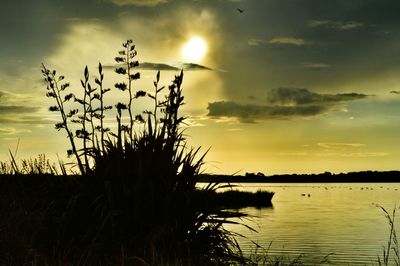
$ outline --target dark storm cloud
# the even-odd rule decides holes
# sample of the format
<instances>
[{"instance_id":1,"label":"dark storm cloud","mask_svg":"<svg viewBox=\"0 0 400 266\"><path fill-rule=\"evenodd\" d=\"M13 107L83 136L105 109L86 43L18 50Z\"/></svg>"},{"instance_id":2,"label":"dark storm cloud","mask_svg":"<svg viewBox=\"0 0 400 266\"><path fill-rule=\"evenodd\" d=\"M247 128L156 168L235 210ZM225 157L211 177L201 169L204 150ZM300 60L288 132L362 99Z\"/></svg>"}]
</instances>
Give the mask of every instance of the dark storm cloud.
<instances>
[{"instance_id":1,"label":"dark storm cloud","mask_svg":"<svg viewBox=\"0 0 400 266\"><path fill-rule=\"evenodd\" d=\"M266 103L262 105L252 104L243 104L231 101L222 101L209 103L208 108L208 116L213 117L233 117L237 118L242 122L254 122L258 120L277 119L289 119L295 117L310 117L323 114L337 110L341 103L343 102L366 98L369 95L354 93L332 94L321 94L310 91L306 89L290 88L280 88L269 91Z\"/></svg>"}]
</instances>

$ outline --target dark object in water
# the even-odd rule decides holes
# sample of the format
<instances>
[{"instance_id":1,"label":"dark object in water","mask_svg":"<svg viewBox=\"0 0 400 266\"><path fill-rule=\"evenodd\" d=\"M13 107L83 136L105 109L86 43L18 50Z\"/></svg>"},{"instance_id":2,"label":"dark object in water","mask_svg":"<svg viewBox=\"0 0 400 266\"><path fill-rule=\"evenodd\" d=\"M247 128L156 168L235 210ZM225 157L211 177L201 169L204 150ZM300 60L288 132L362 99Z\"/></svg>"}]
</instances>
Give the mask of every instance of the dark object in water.
<instances>
[{"instance_id":1,"label":"dark object in water","mask_svg":"<svg viewBox=\"0 0 400 266\"><path fill-rule=\"evenodd\" d=\"M272 207L272 198L275 193L274 192L264 191L250 192L235 190L229 190L224 192L206 191L199 191L198 195L197 204L203 207L210 208L222 208L220 209L228 208L232 208L257 207Z\"/></svg>"}]
</instances>

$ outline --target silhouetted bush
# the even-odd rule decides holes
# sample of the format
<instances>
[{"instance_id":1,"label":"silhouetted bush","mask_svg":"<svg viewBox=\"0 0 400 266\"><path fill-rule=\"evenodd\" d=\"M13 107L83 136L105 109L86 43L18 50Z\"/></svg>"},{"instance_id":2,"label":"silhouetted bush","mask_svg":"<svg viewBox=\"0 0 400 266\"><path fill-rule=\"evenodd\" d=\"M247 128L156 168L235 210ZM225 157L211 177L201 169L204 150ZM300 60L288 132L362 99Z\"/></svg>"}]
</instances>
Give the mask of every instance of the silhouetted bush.
<instances>
[{"instance_id":1,"label":"silhouetted bush","mask_svg":"<svg viewBox=\"0 0 400 266\"><path fill-rule=\"evenodd\" d=\"M114 107L105 105L105 94L111 90L103 86L104 76L101 63L98 68L98 75L95 79L95 87L91 84L89 69L85 66L84 77L81 81L83 92L82 96L68 93L69 83L65 82L64 76L57 76L56 70L49 70L42 64L42 73L47 84L47 96L54 99L56 104L48 109L59 113L61 120L54 126L58 130L64 130L67 134L71 147L67 154L73 156L80 173L73 188L65 195L58 197L55 204L49 204L49 215L44 227L35 238L48 255L55 250L69 251L65 257L73 262L82 259L83 253L90 262L106 261L115 256L123 260L134 257L140 261L152 264L164 263L202 264L226 264L243 260L238 246L231 233L222 229L227 217L237 217L244 214L212 208L207 208L199 204L198 195L199 191L196 187L204 155L199 155L199 149L188 148L180 126L185 119L178 112L184 101L182 93L183 72L181 71L167 88L159 86L160 72L156 75L153 92L134 91L133 82L140 78L140 73L133 70L140 64L135 59L137 53L131 40L127 40L115 60L118 65L114 72L123 76L125 81L115 84L115 88L128 93L127 102L117 102ZM135 115L133 105L134 101L147 96L154 101L153 109ZM116 109L117 132L113 132L105 125L104 120L107 110ZM214 190L219 186L213 185L203 189L200 193ZM74 101L77 105L69 108ZM128 123L123 123L127 117Z\"/></svg>"}]
</instances>

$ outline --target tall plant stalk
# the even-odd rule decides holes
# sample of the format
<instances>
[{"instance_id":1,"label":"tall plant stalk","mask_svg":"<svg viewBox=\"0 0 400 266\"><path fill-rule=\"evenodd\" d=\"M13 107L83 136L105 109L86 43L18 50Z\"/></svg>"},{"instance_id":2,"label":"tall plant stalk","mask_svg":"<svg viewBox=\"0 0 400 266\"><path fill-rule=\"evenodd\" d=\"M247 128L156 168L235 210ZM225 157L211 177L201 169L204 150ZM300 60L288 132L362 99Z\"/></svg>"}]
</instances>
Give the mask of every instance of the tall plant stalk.
<instances>
[{"instance_id":1,"label":"tall plant stalk","mask_svg":"<svg viewBox=\"0 0 400 266\"><path fill-rule=\"evenodd\" d=\"M88 95L90 92L89 83L88 85L89 77L88 67L86 65L84 72L84 77L85 81L81 80L81 84L84 90L84 95L83 100L79 101L76 97L75 100L81 103L83 108L83 116L78 117L81 119L82 130L77 130L77 136L81 138L82 138L83 144L83 154L85 162L85 167L86 173L89 168L89 162L87 152L87 142L89 138L89 134L87 131L86 127L86 123L89 119L87 118L88 110L90 107L89 103L87 101Z\"/></svg>"},{"instance_id":2,"label":"tall plant stalk","mask_svg":"<svg viewBox=\"0 0 400 266\"><path fill-rule=\"evenodd\" d=\"M100 103L100 105L99 109L96 109L92 112L94 112L94 117L98 118L100 123L100 124L97 128L98 131L100 131L100 147L102 152L104 152L105 148L104 144L105 142L105 138L104 138L106 131L107 133L110 129L105 127L104 122L105 114L104 116L104 111L112 109L112 106L105 106L104 103L104 96L110 89L108 88L104 89L103 87L103 83L104 77L102 65L103 64L99 63L98 68L99 73L99 77L94 79L96 83L99 87L99 93L94 94L94 98L98 99ZM100 113L97 112L99 111Z\"/></svg>"},{"instance_id":3,"label":"tall plant stalk","mask_svg":"<svg viewBox=\"0 0 400 266\"><path fill-rule=\"evenodd\" d=\"M62 92L66 90L70 85L69 83L60 84L61 81L64 80L64 76L59 76L57 80L56 75L56 70L51 71L42 64L42 68L41 70L46 82L47 86L47 92L46 96L50 98L54 98L56 102L57 106L52 106L48 109L53 112L59 112L61 116L61 122L55 124L55 129L59 130L63 128L66 132L71 145L71 150L68 150L68 155L74 155L78 165L81 174L85 174L85 168L82 162L78 153L76 145L74 139L74 135L70 129L68 120L74 116L78 113L78 109L73 109L67 114L64 104L72 99L75 96L71 93L67 94L62 98Z\"/></svg>"},{"instance_id":4,"label":"tall plant stalk","mask_svg":"<svg viewBox=\"0 0 400 266\"><path fill-rule=\"evenodd\" d=\"M133 68L137 67L139 66L139 62L133 59L137 56L137 52L135 49L135 45L131 44L134 42L132 40L128 40L122 44L124 50L119 51L119 56L114 59L118 63L122 63L123 67L118 67L115 69L116 73L127 76L128 83L127 84L124 82L115 84L115 87L123 91L128 90L129 97L128 99L128 103L125 105L129 115L129 125L127 129L129 135L129 139L132 140L133 138L133 126L136 119L133 114L132 108L133 100L135 96L133 92L133 87L132 85L133 81L140 79L140 72L133 73Z\"/></svg>"},{"instance_id":5,"label":"tall plant stalk","mask_svg":"<svg viewBox=\"0 0 400 266\"><path fill-rule=\"evenodd\" d=\"M147 94L154 102L154 107L153 111L148 114L152 114L154 122L154 132L157 132L158 127L158 123L159 123L157 114L158 112L158 108L166 104L164 103L166 102L159 102L158 95L165 87L163 86L159 88L160 75L160 71L158 71L156 75L156 80L153 82L154 86L154 95L148 94Z\"/></svg>"}]
</instances>

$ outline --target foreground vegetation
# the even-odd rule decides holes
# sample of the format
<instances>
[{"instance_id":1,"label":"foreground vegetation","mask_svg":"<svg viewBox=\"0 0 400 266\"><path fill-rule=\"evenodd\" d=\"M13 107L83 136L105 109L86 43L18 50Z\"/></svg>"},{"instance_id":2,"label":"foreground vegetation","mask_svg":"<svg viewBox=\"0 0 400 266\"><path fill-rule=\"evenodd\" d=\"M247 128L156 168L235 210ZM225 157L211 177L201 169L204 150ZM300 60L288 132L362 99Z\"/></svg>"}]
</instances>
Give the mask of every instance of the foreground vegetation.
<instances>
[{"instance_id":1,"label":"foreground vegetation","mask_svg":"<svg viewBox=\"0 0 400 266\"><path fill-rule=\"evenodd\" d=\"M0 220L0 253L4 255L0 259L1 265L21 265L25 264L54 265L222 265L246 262L234 237L234 233L225 230L223 226L230 218L244 216L242 212L228 210L219 205L212 207L203 203L203 195L214 195L220 185L211 184L201 189L196 187L205 154L200 155L200 148L191 148L187 145L181 126L185 118L178 113L185 100L182 94L183 71L179 73L168 87L160 86L160 71L155 77L153 91L134 90L135 81L140 79L140 73L135 71L139 63L136 59L137 53L132 41L127 40L115 59L118 65L114 71L122 77L122 82L116 83L113 89L105 87L103 69L100 63L93 85L87 66L81 81L81 95L74 94L64 76L42 65L42 73L47 86L47 95L55 104L48 109L56 113L60 120L55 125L56 129L66 134L71 148L67 152L73 161L68 170L63 162L57 167L49 163L44 156L18 164L10 151L10 163L1 163L0 172L11 174L0 176L0 215L5 218ZM123 91L125 100L107 106L106 96L113 90ZM134 108L136 101L147 99L153 102L153 106L148 110L141 111ZM115 116L116 130L112 132L110 125L105 122L108 115Z\"/></svg>"},{"instance_id":2,"label":"foreground vegetation","mask_svg":"<svg viewBox=\"0 0 400 266\"><path fill-rule=\"evenodd\" d=\"M246 216L239 211L229 211L231 207L256 206L270 206L273 193L259 192L251 194L229 191L218 194L217 190L225 187L213 182L199 190L197 186L205 154L200 154L200 149L188 147L181 126L185 119L178 113L184 101L182 93L183 72L179 73L168 87L160 86L160 72L156 74L153 91L134 91L134 83L141 75L134 70L139 64L135 59L137 51L129 39L115 59L119 65L115 71L123 77L123 81L115 84L115 88L125 93L126 102L118 102L113 106L105 104L106 97L111 90L103 85L104 76L101 63L93 87L87 66L81 83L83 95L76 95L68 91L70 86L63 76L42 66L42 72L47 85L47 96L56 103L48 109L59 115L60 120L54 127L67 135L70 147L67 153L73 160L72 164L53 165L42 155L37 158L17 163L14 154L10 152L10 162L0 164L0 227L0 265L233 265L302 265L301 258L270 258L266 251L246 257L242 254L234 233L224 229L225 223L236 223L229 219ZM397 239L394 228L394 216L386 212L391 228L388 245L384 250L383 257L378 259L379 264L388 265L390 256L394 254L398 265L399 257ZM152 109L141 112L134 109L134 102L145 98L153 102ZM116 116L116 132L111 130L105 119L107 115Z\"/></svg>"}]
</instances>

